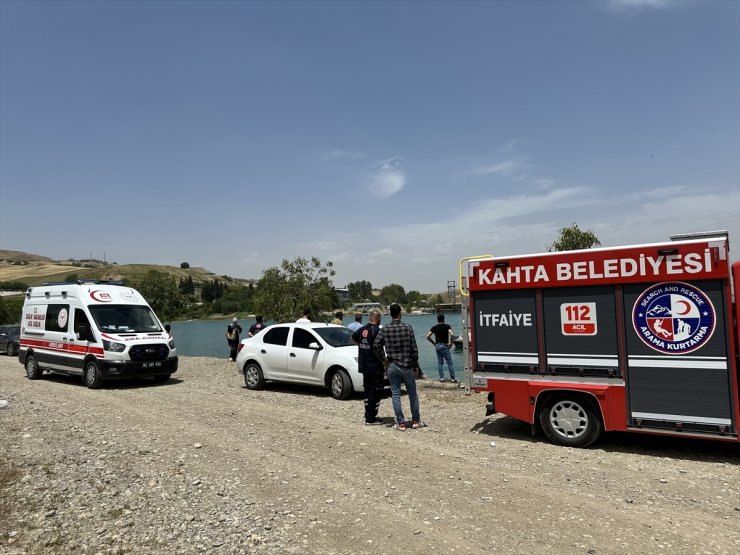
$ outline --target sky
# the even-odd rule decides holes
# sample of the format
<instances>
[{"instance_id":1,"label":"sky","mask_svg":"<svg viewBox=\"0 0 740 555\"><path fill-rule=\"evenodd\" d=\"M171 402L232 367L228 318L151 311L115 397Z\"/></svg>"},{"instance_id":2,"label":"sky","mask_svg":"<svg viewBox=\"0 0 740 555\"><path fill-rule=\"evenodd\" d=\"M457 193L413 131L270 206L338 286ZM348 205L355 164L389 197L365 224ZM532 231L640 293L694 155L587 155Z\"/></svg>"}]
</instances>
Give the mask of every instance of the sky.
<instances>
[{"instance_id":1,"label":"sky","mask_svg":"<svg viewBox=\"0 0 740 555\"><path fill-rule=\"evenodd\" d=\"M740 1L730 0L674 1L662 0L388 2L110 1L0 1L0 249L19 250L58 259L92 257L120 263L189 264L234 277L259 279L265 269L300 256L334 262L335 286L366 279L376 288L392 283L423 292L445 291L449 281L457 281L460 258L484 254L500 256L545 252L562 228L574 224L594 232L604 247L667 241L670 234L728 229L732 260L740 254Z\"/></svg>"}]
</instances>

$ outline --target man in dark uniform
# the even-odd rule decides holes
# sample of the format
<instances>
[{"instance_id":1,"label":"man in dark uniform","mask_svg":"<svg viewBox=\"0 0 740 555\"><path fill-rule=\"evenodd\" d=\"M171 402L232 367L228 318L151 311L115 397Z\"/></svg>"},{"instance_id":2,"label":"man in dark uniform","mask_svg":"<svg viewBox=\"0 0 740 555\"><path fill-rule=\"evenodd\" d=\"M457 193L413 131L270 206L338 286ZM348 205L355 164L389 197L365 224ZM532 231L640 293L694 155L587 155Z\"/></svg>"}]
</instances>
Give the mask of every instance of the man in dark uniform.
<instances>
[{"instance_id":1,"label":"man in dark uniform","mask_svg":"<svg viewBox=\"0 0 740 555\"><path fill-rule=\"evenodd\" d=\"M353 341L358 344L358 370L363 376L365 416L365 425L382 425L383 421L377 418L380 401L383 390L383 380L385 371L383 363L374 353L373 344L379 331L380 315L379 311L370 311L368 324L356 330L352 336Z\"/></svg>"}]
</instances>

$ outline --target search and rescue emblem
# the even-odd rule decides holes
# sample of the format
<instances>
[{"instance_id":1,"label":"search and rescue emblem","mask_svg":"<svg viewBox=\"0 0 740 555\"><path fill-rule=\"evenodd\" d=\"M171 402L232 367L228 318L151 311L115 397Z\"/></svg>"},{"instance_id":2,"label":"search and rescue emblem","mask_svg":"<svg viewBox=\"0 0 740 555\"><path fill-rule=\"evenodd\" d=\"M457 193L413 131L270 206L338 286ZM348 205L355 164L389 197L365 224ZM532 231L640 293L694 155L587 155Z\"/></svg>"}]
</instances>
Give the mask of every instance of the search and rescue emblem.
<instances>
[{"instance_id":1,"label":"search and rescue emblem","mask_svg":"<svg viewBox=\"0 0 740 555\"><path fill-rule=\"evenodd\" d=\"M698 287L682 282L666 282L652 286L644 291L637 299L633 308L633 326L640 339L651 348L660 352L673 355L687 354L701 348L711 337L714 331L716 318L714 308L709 298Z\"/></svg>"}]
</instances>

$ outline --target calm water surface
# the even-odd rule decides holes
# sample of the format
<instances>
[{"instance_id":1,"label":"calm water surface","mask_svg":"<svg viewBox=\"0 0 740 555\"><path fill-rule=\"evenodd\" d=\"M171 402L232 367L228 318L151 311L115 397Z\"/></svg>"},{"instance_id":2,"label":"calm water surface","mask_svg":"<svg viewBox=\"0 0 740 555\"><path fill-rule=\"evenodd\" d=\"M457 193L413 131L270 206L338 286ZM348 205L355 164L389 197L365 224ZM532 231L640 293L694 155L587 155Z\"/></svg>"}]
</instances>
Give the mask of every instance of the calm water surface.
<instances>
[{"instance_id":1,"label":"calm water surface","mask_svg":"<svg viewBox=\"0 0 740 555\"><path fill-rule=\"evenodd\" d=\"M226 339L226 329L231 320L207 320L205 321L175 322L171 324L179 356L202 356L222 358L228 358L229 350ZM431 378L437 378L437 361L435 349L425 338L427 333L436 323L436 315L431 314L423 315L404 315L401 320L413 326L420 354L420 364L425 374ZM461 316L459 312L445 314L445 321L452 326L453 331L457 336L461 331ZM463 361L462 350L457 351L453 350L453 357L457 378L461 379L463 372ZM244 331L244 338L248 329L256 321L247 319L238 320ZM391 321L390 316L382 316L381 325L385 325ZM353 321L353 317L344 317L345 326ZM363 324L367 323L367 316L363 316Z\"/></svg>"}]
</instances>

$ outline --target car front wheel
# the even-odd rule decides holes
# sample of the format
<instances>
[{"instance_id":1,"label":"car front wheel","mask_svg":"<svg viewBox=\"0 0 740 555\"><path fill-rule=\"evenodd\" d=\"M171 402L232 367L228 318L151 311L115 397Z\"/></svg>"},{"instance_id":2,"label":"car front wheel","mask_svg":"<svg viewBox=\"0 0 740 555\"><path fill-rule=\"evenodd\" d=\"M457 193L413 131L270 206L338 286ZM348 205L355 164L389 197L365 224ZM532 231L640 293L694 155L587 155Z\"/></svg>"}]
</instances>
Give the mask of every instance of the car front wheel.
<instances>
[{"instance_id":1,"label":"car front wheel","mask_svg":"<svg viewBox=\"0 0 740 555\"><path fill-rule=\"evenodd\" d=\"M84 381L88 388L93 389L98 389L102 387L103 381L99 366L95 360L90 360L85 364Z\"/></svg>"},{"instance_id":2,"label":"car front wheel","mask_svg":"<svg viewBox=\"0 0 740 555\"><path fill-rule=\"evenodd\" d=\"M351 380L345 371L341 369L335 371L332 375L330 383L330 390L332 397L338 400L347 400L352 394L353 390Z\"/></svg>"}]
</instances>

